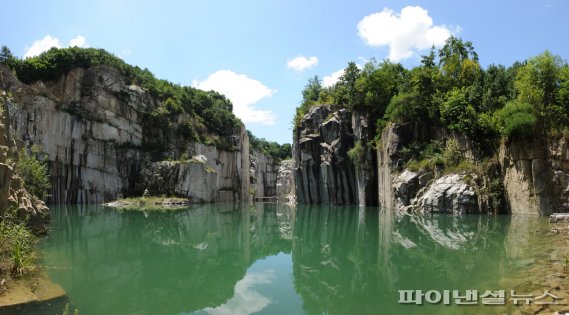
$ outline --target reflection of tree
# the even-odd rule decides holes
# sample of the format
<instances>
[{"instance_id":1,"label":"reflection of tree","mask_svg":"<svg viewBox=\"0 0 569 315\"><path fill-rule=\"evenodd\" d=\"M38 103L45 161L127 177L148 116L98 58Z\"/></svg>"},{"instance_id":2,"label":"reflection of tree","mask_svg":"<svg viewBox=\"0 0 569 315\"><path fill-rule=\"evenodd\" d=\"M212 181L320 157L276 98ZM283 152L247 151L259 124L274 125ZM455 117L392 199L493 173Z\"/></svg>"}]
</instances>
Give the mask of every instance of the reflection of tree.
<instances>
[{"instance_id":1,"label":"reflection of tree","mask_svg":"<svg viewBox=\"0 0 569 315\"><path fill-rule=\"evenodd\" d=\"M299 206L296 212L293 247L293 270L296 291L302 296L304 309L310 314L350 314L404 313L406 309L397 303L399 290L404 289L476 289L485 283L497 284L496 278L504 261L504 237L509 221L485 216L411 216L398 217L389 212L381 212L378 219L376 210L360 213L351 208L330 207L325 209L315 207ZM432 308L412 309L418 312L433 313ZM499 289L491 286L484 289Z\"/></svg>"},{"instance_id":2,"label":"reflection of tree","mask_svg":"<svg viewBox=\"0 0 569 315\"><path fill-rule=\"evenodd\" d=\"M137 212L120 212L110 209L90 206L76 207L59 207L52 212L55 227L45 245L45 264L56 269L49 269L51 276L69 292L71 300L87 306L85 313L106 314L169 314L192 311L225 303L234 293L235 284L245 276L246 270L255 260L280 251L290 251L290 241L282 238L279 229L280 222L274 209L236 211L223 205L206 205L194 209L172 213L151 212L146 214Z\"/></svg>"}]
</instances>

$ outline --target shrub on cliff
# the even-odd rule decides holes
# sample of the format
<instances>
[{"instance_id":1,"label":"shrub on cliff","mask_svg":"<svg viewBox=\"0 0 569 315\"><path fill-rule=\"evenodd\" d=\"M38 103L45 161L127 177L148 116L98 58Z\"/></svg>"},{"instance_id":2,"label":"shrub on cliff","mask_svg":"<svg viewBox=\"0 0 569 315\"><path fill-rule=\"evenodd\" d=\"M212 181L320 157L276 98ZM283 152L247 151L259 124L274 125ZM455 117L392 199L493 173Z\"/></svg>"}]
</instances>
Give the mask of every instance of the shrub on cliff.
<instances>
[{"instance_id":1,"label":"shrub on cliff","mask_svg":"<svg viewBox=\"0 0 569 315\"><path fill-rule=\"evenodd\" d=\"M497 127L501 135L509 138L513 136L524 137L528 137L534 135L537 120L535 108L531 104L516 102L514 101L507 104L501 109L496 112L495 116Z\"/></svg>"},{"instance_id":2,"label":"shrub on cliff","mask_svg":"<svg viewBox=\"0 0 569 315\"><path fill-rule=\"evenodd\" d=\"M365 156L366 150L365 145L361 141L357 141L352 149L351 149L347 152L348 156L355 166L359 168L365 161Z\"/></svg>"},{"instance_id":3,"label":"shrub on cliff","mask_svg":"<svg viewBox=\"0 0 569 315\"><path fill-rule=\"evenodd\" d=\"M23 180L26 190L33 195L42 200L45 200L51 187L46 160L46 158L38 146L33 146L28 152L25 148L19 153L18 160L16 164L16 170L17 172Z\"/></svg>"}]
</instances>

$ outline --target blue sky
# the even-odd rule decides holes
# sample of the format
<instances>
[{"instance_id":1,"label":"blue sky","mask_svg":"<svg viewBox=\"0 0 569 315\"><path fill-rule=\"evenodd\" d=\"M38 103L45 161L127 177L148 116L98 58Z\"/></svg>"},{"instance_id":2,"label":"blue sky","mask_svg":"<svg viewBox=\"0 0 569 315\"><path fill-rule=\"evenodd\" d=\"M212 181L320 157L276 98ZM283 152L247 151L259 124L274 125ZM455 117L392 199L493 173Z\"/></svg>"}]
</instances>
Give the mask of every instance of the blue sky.
<instances>
[{"instance_id":1,"label":"blue sky","mask_svg":"<svg viewBox=\"0 0 569 315\"><path fill-rule=\"evenodd\" d=\"M362 63L371 58L381 60L388 57L410 67L416 66L427 42L440 43L451 33L473 42L483 67L493 63L508 65L538 54L547 49L569 60L569 1L557 0L513 1L302 1L251 0L235 1L196 0L192 1L130 1L110 0L88 1L55 0L49 1L4 1L0 26L0 44L9 46L17 56L32 55L52 45L63 47L73 45L103 48L121 57L129 63L150 69L156 76L177 83L222 91L234 102L237 113L256 136L283 143L292 141L291 123L295 108L301 99L301 92L308 79L316 74L330 82L349 61Z\"/></svg>"}]
</instances>

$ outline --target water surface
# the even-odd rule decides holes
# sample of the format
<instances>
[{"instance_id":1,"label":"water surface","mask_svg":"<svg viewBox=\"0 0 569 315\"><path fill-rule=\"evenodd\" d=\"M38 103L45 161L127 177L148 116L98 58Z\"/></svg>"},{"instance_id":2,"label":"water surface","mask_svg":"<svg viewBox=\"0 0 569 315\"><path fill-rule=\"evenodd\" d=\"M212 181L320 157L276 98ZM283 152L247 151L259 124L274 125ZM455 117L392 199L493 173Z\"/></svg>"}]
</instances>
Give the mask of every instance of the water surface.
<instances>
[{"instance_id":1,"label":"water surface","mask_svg":"<svg viewBox=\"0 0 569 315\"><path fill-rule=\"evenodd\" d=\"M53 206L51 234L41 243L42 261L52 279L63 287L70 302L79 309L81 315L144 314L380 314L480 314L480 308L439 305L411 305L398 303L399 290L509 290L509 280L530 262L536 226L544 224L544 220L530 217L451 216L435 215L412 217L397 217L377 210L354 207L289 206L282 204L255 204L244 207L223 204L199 206L176 212L122 212L99 206ZM61 303L55 303L49 312L61 314ZM492 306L484 306L485 314L495 311Z\"/></svg>"}]
</instances>

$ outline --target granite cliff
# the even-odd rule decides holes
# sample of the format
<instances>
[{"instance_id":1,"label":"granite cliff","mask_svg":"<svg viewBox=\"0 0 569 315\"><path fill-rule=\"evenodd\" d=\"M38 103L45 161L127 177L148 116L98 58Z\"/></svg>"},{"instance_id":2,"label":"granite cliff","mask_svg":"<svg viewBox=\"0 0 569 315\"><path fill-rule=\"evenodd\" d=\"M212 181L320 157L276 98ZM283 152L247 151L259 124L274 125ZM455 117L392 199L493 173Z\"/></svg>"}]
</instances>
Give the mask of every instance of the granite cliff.
<instances>
[{"instance_id":1,"label":"granite cliff","mask_svg":"<svg viewBox=\"0 0 569 315\"><path fill-rule=\"evenodd\" d=\"M163 102L144 89L129 82L128 77L114 67L102 65L85 68L75 68L51 81L38 81L28 84L21 83L8 68L0 64L1 87L13 96L6 104L10 122L15 136L23 141L24 145L39 145L47 155L52 188L48 202L54 203L100 203L112 200L120 196L140 196L146 188L157 193L171 193L202 202L227 201L244 201L249 199L249 145L247 132L242 124L225 135L215 135L224 145L206 145L179 131L188 118L180 114L167 123L155 120L151 115Z\"/></svg>"},{"instance_id":2,"label":"granite cliff","mask_svg":"<svg viewBox=\"0 0 569 315\"><path fill-rule=\"evenodd\" d=\"M293 150L297 200L301 203L316 204L352 204L367 205L378 204L387 209L405 212L435 212L461 214L474 213L509 213L544 214L569 211L569 150L565 137L556 137L528 139L513 139L496 144L491 156L482 157L468 138L439 126L417 122L389 124L382 132L381 140L375 151L365 146L359 157L360 161L356 161L347 154L360 142L369 142L371 137L364 117L345 108L333 105L321 105L310 108L294 132ZM413 169L409 167L409 149L418 144L427 144L437 142L445 152L452 148L450 153L457 162L452 168L434 163L432 167Z\"/></svg>"}]
</instances>

